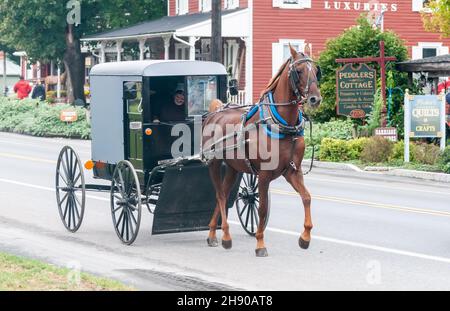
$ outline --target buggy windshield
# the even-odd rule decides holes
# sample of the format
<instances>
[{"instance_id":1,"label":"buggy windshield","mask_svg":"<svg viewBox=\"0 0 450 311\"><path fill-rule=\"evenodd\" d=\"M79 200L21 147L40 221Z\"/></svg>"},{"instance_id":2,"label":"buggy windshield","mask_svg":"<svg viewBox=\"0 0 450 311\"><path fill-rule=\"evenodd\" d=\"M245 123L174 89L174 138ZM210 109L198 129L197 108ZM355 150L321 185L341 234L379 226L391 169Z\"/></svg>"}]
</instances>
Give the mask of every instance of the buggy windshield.
<instances>
[{"instance_id":1,"label":"buggy windshield","mask_svg":"<svg viewBox=\"0 0 450 311\"><path fill-rule=\"evenodd\" d=\"M217 76L192 76L187 78L188 102L188 112L189 116L194 116L203 115L208 112L210 104L212 100L217 99Z\"/></svg>"}]
</instances>

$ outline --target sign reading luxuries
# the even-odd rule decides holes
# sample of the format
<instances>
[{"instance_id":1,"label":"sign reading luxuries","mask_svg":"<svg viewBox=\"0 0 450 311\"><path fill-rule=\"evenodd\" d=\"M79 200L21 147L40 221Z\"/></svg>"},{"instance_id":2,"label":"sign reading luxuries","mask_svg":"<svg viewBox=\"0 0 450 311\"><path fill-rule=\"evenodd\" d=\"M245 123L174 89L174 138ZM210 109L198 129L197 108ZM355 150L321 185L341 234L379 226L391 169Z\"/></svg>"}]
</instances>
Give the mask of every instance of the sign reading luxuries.
<instances>
[{"instance_id":1,"label":"sign reading luxuries","mask_svg":"<svg viewBox=\"0 0 450 311\"><path fill-rule=\"evenodd\" d=\"M336 96L337 102L337 114L340 115L350 116L353 118L363 118L372 111L376 89L376 70L363 63L356 65L349 63L337 71L337 92Z\"/></svg>"}]
</instances>

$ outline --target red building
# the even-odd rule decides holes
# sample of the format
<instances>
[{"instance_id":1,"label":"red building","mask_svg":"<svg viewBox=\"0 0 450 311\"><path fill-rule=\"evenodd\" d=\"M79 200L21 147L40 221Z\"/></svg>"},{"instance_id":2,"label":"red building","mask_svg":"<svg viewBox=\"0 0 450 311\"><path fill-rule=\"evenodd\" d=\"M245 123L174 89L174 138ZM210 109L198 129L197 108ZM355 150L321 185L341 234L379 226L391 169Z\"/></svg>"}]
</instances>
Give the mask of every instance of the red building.
<instances>
[{"instance_id":1,"label":"red building","mask_svg":"<svg viewBox=\"0 0 450 311\"><path fill-rule=\"evenodd\" d=\"M307 44L316 58L324 48L327 40L335 37L356 23L356 19L363 13L367 13L386 30L393 30L406 42L412 59L449 54L450 39L443 39L437 34L425 32L422 24L420 12L427 0L348 0L336 1L314 0L223 0L223 9L224 62L233 77L239 79L242 91L240 102L254 102L273 74L289 55L288 43L303 52ZM99 53L101 61L108 61L108 52L111 59L120 61L122 46L126 41L139 40L140 58L193 59L208 60L211 31L210 13L212 0L168 0L168 16L158 21L153 21L124 29L87 37L83 40L99 42Z\"/></svg>"}]
</instances>

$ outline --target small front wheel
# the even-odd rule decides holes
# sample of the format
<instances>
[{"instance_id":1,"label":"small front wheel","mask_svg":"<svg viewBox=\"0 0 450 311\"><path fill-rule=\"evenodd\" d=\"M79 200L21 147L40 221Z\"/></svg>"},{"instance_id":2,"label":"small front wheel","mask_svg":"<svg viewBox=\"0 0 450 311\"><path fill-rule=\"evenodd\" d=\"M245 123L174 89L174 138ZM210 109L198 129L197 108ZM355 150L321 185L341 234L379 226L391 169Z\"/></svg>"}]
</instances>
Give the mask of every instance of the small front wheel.
<instances>
[{"instance_id":1,"label":"small front wheel","mask_svg":"<svg viewBox=\"0 0 450 311\"><path fill-rule=\"evenodd\" d=\"M127 161L121 161L116 167L113 175L110 195L113 224L116 232L119 238L124 244L129 245L133 244L138 235L140 226L142 205L141 198L141 190L139 180L136 172L132 164Z\"/></svg>"}]
</instances>

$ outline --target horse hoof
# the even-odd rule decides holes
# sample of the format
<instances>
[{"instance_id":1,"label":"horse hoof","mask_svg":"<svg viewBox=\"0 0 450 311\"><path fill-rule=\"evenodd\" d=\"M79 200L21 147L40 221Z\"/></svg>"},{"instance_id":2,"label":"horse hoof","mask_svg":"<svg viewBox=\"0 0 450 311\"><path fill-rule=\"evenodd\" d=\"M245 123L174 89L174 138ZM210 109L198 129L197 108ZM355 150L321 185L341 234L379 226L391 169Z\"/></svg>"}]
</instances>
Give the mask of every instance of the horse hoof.
<instances>
[{"instance_id":1,"label":"horse hoof","mask_svg":"<svg viewBox=\"0 0 450 311\"><path fill-rule=\"evenodd\" d=\"M208 238L207 241L209 247L218 247L218 242L217 238L212 238L214 239Z\"/></svg>"},{"instance_id":2,"label":"horse hoof","mask_svg":"<svg viewBox=\"0 0 450 311\"><path fill-rule=\"evenodd\" d=\"M223 248L228 250L232 248L232 240L227 241L223 240L222 239L222 244Z\"/></svg>"},{"instance_id":3,"label":"horse hoof","mask_svg":"<svg viewBox=\"0 0 450 311\"><path fill-rule=\"evenodd\" d=\"M256 249L256 257L268 257L268 252L266 248L262 248L260 249Z\"/></svg>"},{"instance_id":4,"label":"horse hoof","mask_svg":"<svg viewBox=\"0 0 450 311\"><path fill-rule=\"evenodd\" d=\"M299 243L300 248L305 249L303 250L307 250L308 249L310 245L310 241L307 241L303 240L300 236Z\"/></svg>"}]
</instances>

